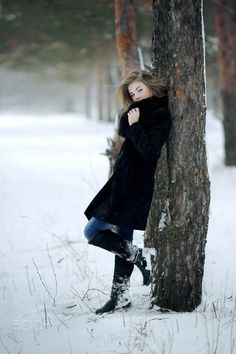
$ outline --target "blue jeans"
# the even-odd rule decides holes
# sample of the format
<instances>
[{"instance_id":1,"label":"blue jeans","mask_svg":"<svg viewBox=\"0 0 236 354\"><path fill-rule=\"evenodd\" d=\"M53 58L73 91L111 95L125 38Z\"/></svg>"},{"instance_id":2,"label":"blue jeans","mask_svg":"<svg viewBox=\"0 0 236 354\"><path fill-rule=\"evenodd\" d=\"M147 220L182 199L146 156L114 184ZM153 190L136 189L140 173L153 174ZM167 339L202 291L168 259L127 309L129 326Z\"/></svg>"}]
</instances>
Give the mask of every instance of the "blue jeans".
<instances>
[{"instance_id":1,"label":"blue jeans","mask_svg":"<svg viewBox=\"0 0 236 354\"><path fill-rule=\"evenodd\" d=\"M114 228L115 233L123 237L127 240L132 242L133 238L133 234L134 230L132 229L133 228L116 226L101 220L95 217L92 217L86 225L84 230L84 234L86 238L90 241L98 230L105 230L109 229Z\"/></svg>"}]
</instances>

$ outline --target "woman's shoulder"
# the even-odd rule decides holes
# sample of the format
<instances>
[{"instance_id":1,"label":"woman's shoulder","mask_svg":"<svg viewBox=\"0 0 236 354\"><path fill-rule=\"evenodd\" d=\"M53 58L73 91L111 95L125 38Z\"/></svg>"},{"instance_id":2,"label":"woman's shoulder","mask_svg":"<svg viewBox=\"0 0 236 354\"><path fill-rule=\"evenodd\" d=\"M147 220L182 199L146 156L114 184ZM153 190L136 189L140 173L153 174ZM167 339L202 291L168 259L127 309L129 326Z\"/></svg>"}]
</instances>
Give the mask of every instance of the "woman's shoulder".
<instances>
[{"instance_id":1,"label":"woman's shoulder","mask_svg":"<svg viewBox=\"0 0 236 354\"><path fill-rule=\"evenodd\" d=\"M168 105L168 96L158 97L154 96L153 98L148 105L145 106L140 109L143 123L144 122L148 122L149 121L154 123L155 124L170 124L171 120L171 116L170 111Z\"/></svg>"}]
</instances>

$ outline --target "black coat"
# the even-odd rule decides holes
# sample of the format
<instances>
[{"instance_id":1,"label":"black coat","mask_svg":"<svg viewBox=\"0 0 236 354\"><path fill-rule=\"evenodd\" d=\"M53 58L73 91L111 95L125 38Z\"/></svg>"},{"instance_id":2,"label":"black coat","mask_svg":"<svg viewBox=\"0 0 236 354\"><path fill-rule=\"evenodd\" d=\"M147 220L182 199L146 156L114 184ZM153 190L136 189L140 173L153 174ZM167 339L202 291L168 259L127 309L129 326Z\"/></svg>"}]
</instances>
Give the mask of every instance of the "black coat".
<instances>
[{"instance_id":1,"label":"black coat","mask_svg":"<svg viewBox=\"0 0 236 354\"><path fill-rule=\"evenodd\" d=\"M119 135L126 137L117 158L112 175L107 182L94 198L85 211L85 215L89 219L93 216L110 223L114 225L125 226L138 230L145 230L149 211L154 189L154 178L156 166L161 153L161 150L168 137L171 126L171 116L168 107L168 97L158 97L154 96L137 102L132 103L127 111L121 116L119 128ZM127 112L133 107L139 107L140 111L139 121L129 126Z\"/></svg>"}]
</instances>

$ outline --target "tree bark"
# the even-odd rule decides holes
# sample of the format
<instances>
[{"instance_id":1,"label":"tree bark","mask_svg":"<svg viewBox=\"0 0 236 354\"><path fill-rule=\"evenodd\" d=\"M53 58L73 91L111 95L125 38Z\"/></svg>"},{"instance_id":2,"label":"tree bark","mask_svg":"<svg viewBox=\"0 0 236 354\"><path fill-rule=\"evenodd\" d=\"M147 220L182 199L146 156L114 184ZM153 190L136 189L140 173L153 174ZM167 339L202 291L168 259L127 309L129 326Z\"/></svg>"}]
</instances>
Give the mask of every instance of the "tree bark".
<instances>
[{"instance_id":1,"label":"tree bark","mask_svg":"<svg viewBox=\"0 0 236 354\"><path fill-rule=\"evenodd\" d=\"M132 0L115 0L115 17L116 39L116 44L118 53L118 57L121 69L122 77L124 77L132 70L139 69L140 67L137 46L136 16L135 8Z\"/></svg>"},{"instance_id":2,"label":"tree bark","mask_svg":"<svg viewBox=\"0 0 236 354\"><path fill-rule=\"evenodd\" d=\"M236 4L235 0L218 0L215 4L215 26L218 39L218 56L220 65L221 77L221 90L222 100L223 120L225 143L225 164L229 166L236 166Z\"/></svg>"},{"instance_id":3,"label":"tree bark","mask_svg":"<svg viewBox=\"0 0 236 354\"><path fill-rule=\"evenodd\" d=\"M145 237L145 245L156 249L157 255L154 270L154 281L152 285L151 302L161 307L177 311L192 311L201 303L203 272L204 268L206 236L207 232L210 196L205 144L205 118L206 114L204 49L203 45L202 0L193 1L189 0L175 1L153 0L154 21L153 44L153 66L158 75L166 80L168 89L169 105L173 119L173 123L169 141L164 149L156 171L156 184Z\"/></svg>"}]
</instances>

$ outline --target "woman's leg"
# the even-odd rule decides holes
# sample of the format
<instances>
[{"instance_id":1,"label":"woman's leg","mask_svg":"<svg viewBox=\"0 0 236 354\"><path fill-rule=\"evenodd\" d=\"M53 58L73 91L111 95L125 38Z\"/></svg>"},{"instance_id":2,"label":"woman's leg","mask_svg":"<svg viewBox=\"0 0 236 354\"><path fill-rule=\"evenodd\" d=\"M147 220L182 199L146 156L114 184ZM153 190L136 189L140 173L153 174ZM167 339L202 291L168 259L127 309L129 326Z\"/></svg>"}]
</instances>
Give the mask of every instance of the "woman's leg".
<instances>
[{"instance_id":1,"label":"woman's leg","mask_svg":"<svg viewBox=\"0 0 236 354\"><path fill-rule=\"evenodd\" d=\"M145 258L142 254L142 249L137 247L137 246L132 244L132 242L128 240L114 232L110 229L103 230L97 230L92 239L87 242L92 245L93 245L113 253L120 257L125 259L125 260L134 264L139 268L142 273L143 277L143 284L148 286L151 280L150 274L150 270L146 270L147 263Z\"/></svg>"},{"instance_id":2,"label":"woman's leg","mask_svg":"<svg viewBox=\"0 0 236 354\"><path fill-rule=\"evenodd\" d=\"M146 261L142 254L142 250L137 247L132 245L133 234L133 230L129 228L115 227L113 225L93 217L86 226L84 231L85 237L88 239L88 243L116 254L115 255L115 265L114 269L113 282L110 299L104 306L96 310L96 314L100 314L120 308L129 307L131 304L130 298L128 293L130 278L135 263L141 271L143 275L143 284L147 285L151 282L150 271L146 269ZM115 233L110 229L115 228Z\"/></svg>"},{"instance_id":3,"label":"woman's leg","mask_svg":"<svg viewBox=\"0 0 236 354\"><path fill-rule=\"evenodd\" d=\"M133 241L133 234L134 230L132 228L128 227L117 226L115 227L116 229L116 233L121 236L127 240L131 242Z\"/></svg>"},{"instance_id":4,"label":"woman's leg","mask_svg":"<svg viewBox=\"0 0 236 354\"><path fill-rule=\"evenodd\" d=\"M134 268L134 264L129 262L124 259L119 257L120 256L115 255L115 259L113 279L111 291L110 298L103 306L95 311L96 314L102 314L108 312L113 311L120 308L126 308L131 306L131 299L129 293L130 281L130 277Z\"/></svg>"},{"instance_id":5,"label":"woman's leg","mask_svg":"<svg viewBox=\"0 0 236 354\"><path fill-rule=\"evenodd\" d=\"M124 258L121 258L115 255L115 260L113 280L110 299L105 305L100 308L96 310L96 314L100 314L112 311L119 308L125 308L131 306L131 300L129 294L130 277L134 267L134 264L125 260ZM105 222L97 218L92 217L85 227L84 232L86 238L91 241L98 230L102 231L112 229L113 225ZM120 234L116 236L118 239L122 236L132 241L133 230L129 229L123 230L122 228L118 228L119 233ZM114 228L117 233L118 233L115 226Z\"/></svg>"},{"instance_id":6,"label":"woman's leg","mask_svg":"<svg viewBox=\"0 0 236 354\"><path fill-rule=\"evenodd\" d=\"M99 219L95 217L92 217L86 225L84 230L84 234L88 241L90 241L99 229L100 230L104 230L111 229L113 225Z\"/></svg>"}]
</instances>

